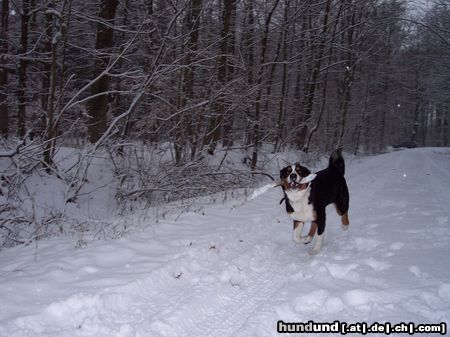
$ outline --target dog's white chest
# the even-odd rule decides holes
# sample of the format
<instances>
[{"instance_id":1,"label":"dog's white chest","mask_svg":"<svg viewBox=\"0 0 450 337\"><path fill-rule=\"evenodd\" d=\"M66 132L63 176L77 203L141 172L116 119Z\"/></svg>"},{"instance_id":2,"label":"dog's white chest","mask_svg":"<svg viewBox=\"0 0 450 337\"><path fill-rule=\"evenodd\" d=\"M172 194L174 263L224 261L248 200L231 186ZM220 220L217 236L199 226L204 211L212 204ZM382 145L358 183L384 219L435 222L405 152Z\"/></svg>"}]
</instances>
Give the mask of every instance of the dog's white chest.
<instances>
[{"instance_id":1,"label":"dog's white chest","mask_svg":"<svg viewBox=\"0 0 450 337\"><path fill-rule=\"evenodd\" d=\"M315 220L313 214L314 216L313 208L312 204L309 204L310 187L304 190L292 191L286 191L286 194L294 211L290 216L293 220L302 221L310 221Z\"/></svg>"}]
</instances>

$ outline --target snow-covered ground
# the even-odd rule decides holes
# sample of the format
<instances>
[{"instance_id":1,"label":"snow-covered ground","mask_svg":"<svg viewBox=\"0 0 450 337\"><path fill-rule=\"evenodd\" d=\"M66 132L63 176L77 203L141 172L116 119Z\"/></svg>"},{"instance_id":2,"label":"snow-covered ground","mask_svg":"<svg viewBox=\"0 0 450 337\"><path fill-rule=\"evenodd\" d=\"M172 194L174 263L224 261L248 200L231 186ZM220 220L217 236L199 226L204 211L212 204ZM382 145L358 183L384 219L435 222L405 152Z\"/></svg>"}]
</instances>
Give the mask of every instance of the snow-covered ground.
<instances>
[{"instance_id":1,"label":"snow-covered ground","mask_svg":"<svg viewBox=\"0 0 450 337\"><path fill-rule=\"evenodd\" d=\"M82 248L76 248L72 238L57 238L38 242L38 246L16 247L4 250L0 254L0 336L44 336L48 337L103 336L107 337L210 336L276 336L277 321L292 322L332 322L336 320L350 322L381 322L450 323L450 235L449 231L450 193L450 149L429 148L398 151L377 156L355 159L347 164L347 176L350 192L350 230L342 232L333 207L329 206L325 245L319 255L311 256L307 253L313 246L294 243L292 239L292 224L279 202L282 191L274 189L238 207L239 200L207 206L197 211L166 218L158 223L149 223L145 229L128 233L124 238L114 241L95 241Z\"/></svg>"}]
</instances>

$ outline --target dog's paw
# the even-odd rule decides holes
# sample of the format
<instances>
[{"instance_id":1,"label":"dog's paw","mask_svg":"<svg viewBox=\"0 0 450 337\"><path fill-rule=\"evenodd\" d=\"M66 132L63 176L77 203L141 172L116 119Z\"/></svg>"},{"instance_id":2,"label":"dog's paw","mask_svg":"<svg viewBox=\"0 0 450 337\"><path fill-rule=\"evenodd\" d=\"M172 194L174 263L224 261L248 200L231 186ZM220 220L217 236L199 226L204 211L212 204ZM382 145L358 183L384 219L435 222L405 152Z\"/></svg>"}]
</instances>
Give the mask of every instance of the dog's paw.
<instances>
[{"instance_id":1,"label":"dog's paw","mask_svg":"<svg viewBox=\"0 0 450 337\"><path fill-rule=\"evenodd\" d=\"M317 255L320 251L320 249L315 249L317 248L313 249L309 251L309 255L313 256Z\"/></svg>"},{"instance_id":2,"label":"dog's paw","mask_svg":"<svg viewBox=\"0 0 450 337\"><path fill-rule=\"evenodd\" d=\"M294 229L293 235L293 239L296 243L300 243L302 242L302 238L301 234L303 227L303 222Z\"/></svg>"},{"instance_id":3,"label":"dog's paw","mask_svg":"<svg viewBox=\"0 0 450 337\"><path fill-rule=\"evenodd\" d=\"M301 243L302 242L302 238L298 233L294 232L293 238L294 242L299 243Z\"/></svg>"},{"instance_id":4,"label":"dog's paw","mask_svg":"<svg viewBox=\"0 0 450 337\"><path fill-rule=\"evenodd\" d=\"M347 225L341 224L341 227L343 231L347 231L349 227L349 225Z\"/></svg>"},{"instance_id":5,"label":"dog's paw","mask_svg":"<svg viewBox=\"0 0 450 337\"><path fill-rule=\"evenodd\" d=\"M321 249L323 244L324 238L323 232L322 235L317 235L317 238L314 247L309 253L311 255L317 255Z\"/></svg>"},{"instance_id":6,"label":"dog's paw","mask_svg":"<svg viewBox=\"0 0 450 337\"><path fill-rule=\"evenodd\" d=\"M301 237L301 241L299 242L302 242L304 244L308 244L312 241L313 237L308 235L308 236Z\"/></svg>"},{"instance_id":7,"label":"dog's paw","mask_svg":"<svg viewBox=\"0 0 450 337\"><path fill-rule=\"evenodd\" d=\"M293 237L294 242L299 243L303 242L302 241L300 237L294 236Z\"/></svg>"}]
</instances>

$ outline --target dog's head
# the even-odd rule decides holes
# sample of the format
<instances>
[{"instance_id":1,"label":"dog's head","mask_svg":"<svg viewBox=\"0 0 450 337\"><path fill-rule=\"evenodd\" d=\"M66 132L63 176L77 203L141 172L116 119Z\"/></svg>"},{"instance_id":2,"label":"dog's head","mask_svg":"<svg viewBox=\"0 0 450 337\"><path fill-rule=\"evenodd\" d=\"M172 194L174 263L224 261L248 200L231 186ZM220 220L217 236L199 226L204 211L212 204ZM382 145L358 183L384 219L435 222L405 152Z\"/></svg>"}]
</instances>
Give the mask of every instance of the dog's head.
<instances>
[{"instance_id":1,"label":"dog's head","mask_svg":"<svg viewBox=\"0 0 450 337\"><path fill-rule=\"evenodd\" d=\"M314 179L316 175L311 173L309 169L303 166L302 167L299 163L295 163L297 164L287 166L280 171L280 177L282 184L283 189L288 190L302 190L307 188L309 182L310 182Z\"/></svg>"}]
</instances>

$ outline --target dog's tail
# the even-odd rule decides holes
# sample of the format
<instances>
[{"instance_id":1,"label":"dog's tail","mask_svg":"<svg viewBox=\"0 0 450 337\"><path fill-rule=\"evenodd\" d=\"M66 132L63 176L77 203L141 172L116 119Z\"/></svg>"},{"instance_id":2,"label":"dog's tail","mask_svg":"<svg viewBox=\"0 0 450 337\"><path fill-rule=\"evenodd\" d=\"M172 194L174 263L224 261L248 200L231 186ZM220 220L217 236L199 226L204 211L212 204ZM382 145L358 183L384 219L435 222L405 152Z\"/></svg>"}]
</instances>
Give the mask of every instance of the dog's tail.
<instances>
[{"instance_id":1,"label":"dog's tail","mask_svg":"<svg viewBox=\"0 0 450 337\"><path fill-rule=\"evenodd\" d=\"M332 153L329 159L329 167L333 167L334 168L343 176L345 173L345 164L344 159L342 155L342 147L340 147L335 150Z\"/></svg>"}]
</instances>

